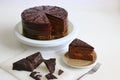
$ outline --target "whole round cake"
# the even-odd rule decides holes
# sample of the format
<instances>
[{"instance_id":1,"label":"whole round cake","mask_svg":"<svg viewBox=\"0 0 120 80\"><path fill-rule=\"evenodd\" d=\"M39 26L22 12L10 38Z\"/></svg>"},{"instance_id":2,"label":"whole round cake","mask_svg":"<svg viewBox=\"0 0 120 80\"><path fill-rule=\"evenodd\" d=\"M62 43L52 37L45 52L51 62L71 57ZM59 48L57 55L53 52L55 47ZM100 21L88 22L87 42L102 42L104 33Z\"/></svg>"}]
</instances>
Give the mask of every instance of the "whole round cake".
<instances>
[{"instance_id":1,"label":"whole round cake","mask_svg":"<svg viewBox=\"0 0 120 80\"><path fill-rule=\"evenodd\" d=\"M66 10L60 7L54 6L38 6L36 7L30 8L23 11L21 14L22 21L23 33L24 36L32 39L41 40L47 40L60 38L66 35L67 35L68 30L67 19L68 14Z\"/></svg>"}]
</instances>

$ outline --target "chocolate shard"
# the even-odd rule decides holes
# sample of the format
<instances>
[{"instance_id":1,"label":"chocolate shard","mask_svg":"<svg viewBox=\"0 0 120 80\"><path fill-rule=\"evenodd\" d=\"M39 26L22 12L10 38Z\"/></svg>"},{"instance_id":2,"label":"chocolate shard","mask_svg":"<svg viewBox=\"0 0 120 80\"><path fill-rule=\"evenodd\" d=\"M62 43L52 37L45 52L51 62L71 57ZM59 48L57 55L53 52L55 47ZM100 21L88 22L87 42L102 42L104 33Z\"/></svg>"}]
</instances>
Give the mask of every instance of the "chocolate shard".
<instances>
[{"instance_id":1,"label":"chocolate shard","mask_svg":"<svg viewBox=\"0 0 120 80\"><path fill-rule=\"evenodd\" d=\"M36 68L43 62L43 58L40 52L38 52L36 53L31 55L25 58L28 60L33 64L34 68Z\"/></svg>"},{"instance_id":2,"label":"chocolate shard","mask_svg":"<svg viewBox=\"0 0 120 80\"><path fill-rule=\"evenodd\" d=\"M56 79L58 78L51 73L49 73L46 75L45 76L48 80L51 79Z\"/></svg>"},{"instance_id":3,"label":"chocolate shard","mask_svg":"<svg viewBox=\"0 0 120 80\"><path fill-rule=\"evenodd\" d=\"M58 75L61 75L64 71L60 69L58 71Z\"/></svg>"},{"instance_id":4,"label":"chocolate shard","mask_svg":"<svg viewBox=\"0 0 120 80\"><path fill-rule=\"evenodd\" d=\"M41 76L40 72L33 71L35 72L31 72L30 76L36 80L41 80L42 74Z\"/></svg>"},{"instance_id":5,"label":"chocolate shard","mask_svg":"<svg viewBox=\"0 0 120 80\"><path fill-rule=\"evenodd\" d=\"M14 63L13 64L13 70L19 70L32 71L40 65L43 61L43 59L40 53L41 52L36 52L38 53L35 53L29 56L18 61Z\"/></svg>"},{"instance_id":6,"label":"chocolate shard","mask_svg":"<svg viewBox=\"0 0 120 80\"><path fill-rule=\"evenodd\" d=\"M44 60L44 62L46 65L50 73L54 73L55 70L56 60L55 58L51 58L47 60Z\"/></svg>"},{"instance_id":7,"label":"chocolate shard","mask_svg":"<svg viewBox=\"0 0 120 80\"><path fill-rule=\"evenodd\" d=\"M29 61L25 59L22 59L14 63L13 64L13 70L21 70L19 71L23 70L28 71L32 71L34 68L30 61Z\"/></svg>"}]
</instances>

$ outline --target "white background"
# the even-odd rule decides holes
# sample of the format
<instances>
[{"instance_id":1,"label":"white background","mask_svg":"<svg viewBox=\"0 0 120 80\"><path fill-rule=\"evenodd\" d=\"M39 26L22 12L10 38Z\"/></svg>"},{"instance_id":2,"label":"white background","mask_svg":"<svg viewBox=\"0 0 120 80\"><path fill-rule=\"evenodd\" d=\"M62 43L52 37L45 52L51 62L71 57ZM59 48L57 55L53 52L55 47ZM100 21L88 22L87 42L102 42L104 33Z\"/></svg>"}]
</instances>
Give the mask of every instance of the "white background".
<instances>
[{"instance_id":1,"label":"white background","mask_svg":"<svg viewBox=\"0 0 120 80\"><path fill-rule=\"evenodd\" d=\"M69 13L69 18L73 23L74 24L79 27L79 29L78 38L79 38L87 42L93 46L94 46L96 51L98 55L98 61L102 63L102 65L99 71L96 73L90 76L85 77L84 80L120 80L120 57L119 59L120 55L120 1L118 0L0 0L0 62L1 64L4 60L5 61L14 55L16 55L22 51L23 51L23 47L22 49L15 39L13 35L13 31L15 24L21 20L20 15L23 10L30 7L42 5L54 5L64 7ZM4 70L0 69L0 80L15 80L9 75L8 77L8 73L3 71Z\"/></svg>"}]
</instances>

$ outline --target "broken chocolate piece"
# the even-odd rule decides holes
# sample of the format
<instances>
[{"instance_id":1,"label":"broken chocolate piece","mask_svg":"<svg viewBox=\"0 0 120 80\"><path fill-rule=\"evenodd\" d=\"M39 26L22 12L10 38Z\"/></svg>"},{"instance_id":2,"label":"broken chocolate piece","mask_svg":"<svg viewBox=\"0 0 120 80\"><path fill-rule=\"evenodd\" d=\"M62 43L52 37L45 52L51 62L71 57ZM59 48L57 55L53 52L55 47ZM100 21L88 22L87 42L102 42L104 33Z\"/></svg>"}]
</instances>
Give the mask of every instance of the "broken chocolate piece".
<instances>
[{"instance_id":1,"label":"broken chocolate piece","mask_svg":"<svg viewBox=\"0 0 120 80\"><path fill-rule=\"evenodd\" d=\"M56 79L58 78L51 73L49 73L46 75L45 76L48 80L51 79Z\"/></svg>"},{"instance_id":2,"label":"broken chocolate piece","mask_svg":"<svg viewBox=\"0 0 120 80\"><path fill-rule=\"evenodd\" d=\"M24 58L25 59L22 59L14 63L13 64L13 70L19 70L32 71L34 68L30 61L29 61Z\"/></svg>"},{"instance_id":3,"label":"broken chocolate piece","mask_svg":"<svg viewBox=\"0 0 120 80\"><path fill-rule=\"evenodd\" d=\"M34 71L36 72L31 72L30 76L36 80L42 80L40 78L43 76L39 73L41 72L38 72Z\"/></svg>"},{"instance_id":4,"label":"broken chocolate piece","mask_svg":"<svg viewBox=\"0 0 120 80\"><path fill-rule=\"evenodd\" d=\"M36 53L31 55L25 58L27 59L33 64L34 68L34 69L40 65L43 61L43 58L40 52L38 52Z\"/></svg>"},{"instance_id":5,"label":"broken chocolate piece","mask_svg":"<svg viewBox=\"0 0 120 80\"><path fill-rule=\"evenodd\" d=\"M13 64L13 70L19 70L32 71L40 65L43 61L43 59L40 53L41 52L36 52L38 53L35 53L29 56L18 61L14 63Z\"/></svg>"},{"instance_id":6,"label":"broken chocolate piece","mask_svg":"<svg viewBox=\"0 0 120 80\"><path fill-rule=\"evenodd\" d=\"M55 70L56 60L55 58L51 58L49 59L44 61L50 73L54 73Z\"/></svg>"},{"instance_id":7,"label":"broken chocolate piece","mask_svg":"<svg viewBox=\"0 0 120 80\"><path fill-rule=\"evenodd\" d=\"M58 75L61 75L64 71L60 69L59 68Z\"/></svg>"}]
</instances>

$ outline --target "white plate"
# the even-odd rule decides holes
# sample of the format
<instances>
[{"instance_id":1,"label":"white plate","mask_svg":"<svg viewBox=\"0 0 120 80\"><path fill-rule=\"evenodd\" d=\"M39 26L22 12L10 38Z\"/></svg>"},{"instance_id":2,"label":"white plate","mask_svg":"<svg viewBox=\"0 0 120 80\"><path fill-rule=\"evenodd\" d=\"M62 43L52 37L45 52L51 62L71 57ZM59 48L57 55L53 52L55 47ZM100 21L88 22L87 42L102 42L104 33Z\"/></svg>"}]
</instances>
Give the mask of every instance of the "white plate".
<instances>
[{"instance_id":1,"label":"white plate","mask_svg":"<svg viewBox=\"0 0 120 80\"><path fill-rule=\"evenodd\" d=\"M68 35L67 35L63 37L58 39L48 40L36 40L28 38L22 35L22 25L20 21L15 27L14 32L14 33L17 40L22 43L30 46L41 47L52 47L64 45L68 44L76 37L77 33L78 30L76 26L72 26L74 25L69 21L68 22Z\"/></svg>"},{"instance_id":2,"label":"white plate","mask_svg":"<svg viewBox=\"0 0 120 80\"><path fill-rule=\"evenodd\" d=\"M94 56L93 61L81 60L76 59L72 59L67 56L66 57L67 52L63 57L63 60L65 63L66 64L69 66L76 68L85 68L92 67L94 64L95 66L95 64L97 60L97 55L95 51L93 51Z\"/></svg>"}]
</instances>

